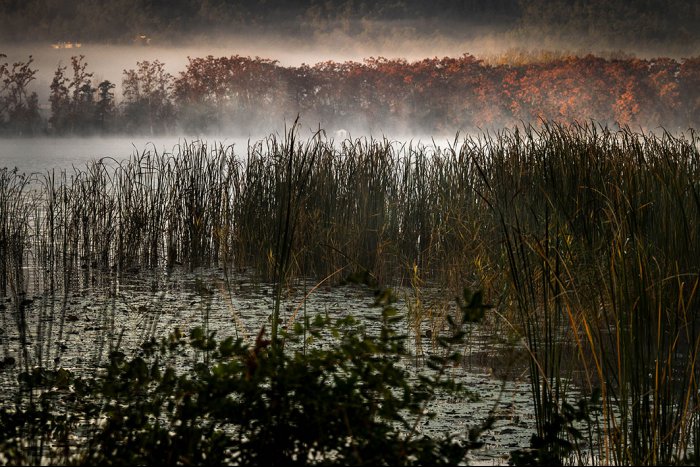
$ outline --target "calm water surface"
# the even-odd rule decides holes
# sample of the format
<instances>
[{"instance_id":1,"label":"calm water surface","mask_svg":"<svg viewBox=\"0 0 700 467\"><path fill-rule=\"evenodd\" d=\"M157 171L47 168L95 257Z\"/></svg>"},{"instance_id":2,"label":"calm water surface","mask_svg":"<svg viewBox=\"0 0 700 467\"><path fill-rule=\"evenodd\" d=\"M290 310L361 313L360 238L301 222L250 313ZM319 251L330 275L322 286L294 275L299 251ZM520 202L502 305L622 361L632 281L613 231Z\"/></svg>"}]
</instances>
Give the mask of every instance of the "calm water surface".
<instances>
[{"instance_id":1,"label":"calm water surface","mask_svg":"<svg viewBox=\"0 0 700 467\"><path fill-rule=\"evenodd\" d=\"M0 167L17 168L21 172L27 173L38 172L42 173L52 169L61 169L70 170L74 168L83 169L88 161L104 158L112 158L118 161L127 159L136 152L152 151L172 153L176 152L177 146L191 143L195 141L202 141L212 144L234 145L235 153L241 155L246 154L249 142L254 143L270 135L262 133L258 135L242 136L213 135L201 136L173 136L81 137L70 138L64 137L13 138L0 138ZM436 137L421 135L401 135L389 139L399 144L407 143L420 144L431 147L434 143L444 148L454 143L455 135ZM347 138L365 137L369 138L373 135L352 135L344 130L326 131L328 140L341 141ZM304 142L306 137L311 137L313 133L300 130L299 141ZM374 135L375 139L382 139L382 136Z\"/></svg>"},{"instance_id":2,"label":"calm water surface","mask_svg":"<svg viewBox=\"0 0 700 467\"><path fill-rule=\"evenodd\" d=\"M104 158L113 158L118 161L128 159L132 154L146 150L172 153L178 145L200 140L221 143L225 145L234 144L236 152L245 153L248 142L247 138L238 137L234 138L221 137L201 138L196 137L161 136L157 137L118 137L52 138L48 137L34 138L0 138L0 167L17 168L21 173L42 172L52 169L62 169L83 168L88 161Z\"/></svg>"}]
</instances>

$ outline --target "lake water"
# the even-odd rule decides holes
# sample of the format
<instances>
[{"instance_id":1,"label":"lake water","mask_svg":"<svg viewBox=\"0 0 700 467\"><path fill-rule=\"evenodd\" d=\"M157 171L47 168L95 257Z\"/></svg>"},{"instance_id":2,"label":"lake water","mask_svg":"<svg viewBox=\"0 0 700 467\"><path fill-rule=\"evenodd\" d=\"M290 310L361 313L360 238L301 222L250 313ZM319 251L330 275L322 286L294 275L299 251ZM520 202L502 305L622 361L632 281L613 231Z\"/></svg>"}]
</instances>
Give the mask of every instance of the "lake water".
<instances>
[{"instance_id":1,"label":"lake water","mask_svg":"<svg viewBox=\"0 0 700 467\"><path fill-rule=\"evenodd\" d=\"M29 173L34 172L43 172L53 169L60 169L83 168L88 161L103 158L113 158L118 161L126 159L136 152L142 152L146 150L171 153L178 145L192 142L201 138L194 136L188 137L166 136L156 137L112 137L58 138L50 137L28 138L0 138L0 167L17 168L21 172ZM244 153L249 139L240 137L232 138L222 137L202 138L202 140L218 141L225 145L234 144L237 152Z\"/></svg>"},{"instance_id":2,"label":"lake water","mask_svg":"<svg viewBox=\"0 0 700 467\"><path fill-rule=\"evenodd\" d=\"M178 145L198 141L234 146L236 154L242 155L246 153L249 142L254 143L270 135L261 133L256 135L243 136L219 135L162 136L94 137L74 137L0 138L0 167L17 168L21 172L27 173L38 172L42 173L52 169L62 169L83 168L88 161L103 158L112 158L118 161L127 159L136 152L152 151L173 153ZM400 144L407 142L432 146L434 142L443 148L454 143L455 135L447 135L439 137L433 137L425 135L393 135L390 140ZM347 138L366 137L371 138L372 135L355 135L341 129L326 132L328 139L338 142ZM298 131L299 141L312 136L313 132ZM376 140L383 137L375 135Z\"/></svg>"}]
</instances>

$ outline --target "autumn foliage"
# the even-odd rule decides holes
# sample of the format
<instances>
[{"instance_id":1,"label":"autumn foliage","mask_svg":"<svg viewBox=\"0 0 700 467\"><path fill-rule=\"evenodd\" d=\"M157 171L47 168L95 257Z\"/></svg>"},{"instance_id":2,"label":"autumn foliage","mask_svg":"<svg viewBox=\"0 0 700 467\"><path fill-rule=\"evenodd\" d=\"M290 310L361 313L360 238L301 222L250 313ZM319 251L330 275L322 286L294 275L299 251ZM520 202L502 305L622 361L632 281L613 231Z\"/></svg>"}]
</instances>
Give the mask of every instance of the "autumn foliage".
<instances>
[{"instance_id":1,"label":"autumn foliage","mask_svg":"<svg viewBox=\"0 0 700 467\"><path fill-rule=\"evenodd\" d=\"M113 95L111 82L92 83L82 58L74 60L75 78L70 80L60 67L52 87L52 113L47 130L54 133L76 133L76 128L91 132L136 132L159 133L176 130L200 132L218 132L236 129L243 132L273 127L300 114L306 122L316 122L326 128L344 128L378 132L415 131L434 133L494 128L541 121L578 122L592 120L605 124L647 129L685 130L700 124L700 57L677 60L668 58L644 59L627 57L605 58L594 56L543 55L542 59L519 62L507 61L485 61L466 53L458 58L429 58L412 62L400 59L370 58L360 62L322 62L314 65L282 66L274 60L239 56L190 58L186 69L173 76L167 73L161 62L139 62L136 69L123 71L120 103ZM9 129L6 109L3 125Z\"/></svg>"},{"instance_id":2,"label":"autumn foliage","mask_svg":"<svg viewBox=\"0 0 700 467\"><path fill-rule=\"evenodd\" d=\"M660 126L683 129L699 124L700 114L700 58L677 60L666 58L648 60L633 58L606 59L589 55L582 57L573 56L519 65L486 63L469 54L456 58L435 58L412 62L397 59L371 58L361 62L322 62L313 66L283 67L267 59L234 56L227 58L210 57L193 59L174 81L174 99L182 123L201 129L215 129L224 125L249 122L274 122L279 115L301 114L311 121L318 121L326 125L388 130L417 129L433 132L506 126L516 123L549 120L564 122L594 120L604 123L654 128Z\"/></svg>"}]
</instances>

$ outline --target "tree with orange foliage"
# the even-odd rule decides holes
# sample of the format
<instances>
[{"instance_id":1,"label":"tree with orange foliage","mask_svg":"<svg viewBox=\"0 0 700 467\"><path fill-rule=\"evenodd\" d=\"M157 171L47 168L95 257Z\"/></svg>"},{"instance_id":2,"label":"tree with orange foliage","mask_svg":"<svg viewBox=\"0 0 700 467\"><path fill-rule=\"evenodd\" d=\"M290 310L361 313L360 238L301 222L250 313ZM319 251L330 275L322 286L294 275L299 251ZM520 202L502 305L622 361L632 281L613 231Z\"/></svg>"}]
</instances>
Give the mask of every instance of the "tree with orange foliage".
<instances>
[{"instance_id":1,"label":"tree with orange foliage","mask_svg":"<svg viewBox=\"0 0 700 467\"><path fill-rule=\"evenodd\" d=\"M234 122L240 125L253 122L260 124L268 121L276 123L277 111L285 108L287 96L286 83L281 79L282 75L276 61L266 59L237 56L215 58L211 55L204 58L190 58L186 70L174 81L174 94L182 121L186 127L201 130L211 129L221 130L226 126Z\"/></svg>"},{"instance_id":2,"label":"tree with orange foliage","mask_svg":"<svg viewBox=\"0 0 700 467\"><path fill-rule=\"evenodd\" d=\"M678 73L678 84L679 112L686 120L682 122L688 126L700 125L700 56L683 60L680 65Z\"/></svg>"}]
</instances>

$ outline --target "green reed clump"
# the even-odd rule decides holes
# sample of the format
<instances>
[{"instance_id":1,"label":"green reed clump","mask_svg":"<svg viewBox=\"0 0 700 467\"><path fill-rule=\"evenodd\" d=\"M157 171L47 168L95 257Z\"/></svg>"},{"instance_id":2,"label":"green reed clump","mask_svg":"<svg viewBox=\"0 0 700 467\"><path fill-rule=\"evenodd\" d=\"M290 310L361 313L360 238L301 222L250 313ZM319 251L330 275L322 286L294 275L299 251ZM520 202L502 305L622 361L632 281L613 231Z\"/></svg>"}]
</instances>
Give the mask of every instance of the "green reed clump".
<instances>
[{"instance_id":1,"label":"green reed clump","mask_svg":"<svg viewBox=\"0 0 700 467\"><path fill-rule=\"evenodd\" d=\"M31 240L33 221L32 217L35 200L31 195L29 188L31 181L31 176L20 173L15 169L0 168L0 296L2 300L0 310L2 317L3 334L12 325L17 327L19 339L19 360L18 365L27 368L28 363L27 314L27 305L30 300L26 297L25 268L30 262L27 246ZM0 340L3 345L3 363L8 357L6 336ZM10 307L6 305L5 296L10 298Z\"/></svg>"},{"instance_id":2,"label":"green reed clump","mask_svg":"<svg viewBox=\"0 0 700 467\"><path fill-rule=\"evenodd\" d=\"M399 144L384 140L347 140L338 147L320 135L301 143L291 130L281 139L275 135L250 145L242 156L232 146L210 145L198 141L176 147L172 154L146 150L123 161L107 159L91 162L86 167L35 175L38 185L30 195L15 196L17 205L31 205L36 197L36 249L43 267L52 272L47 280L55 286L58 272L66 284L77 269L113 269L121 271L182 264L191 268L213 265L254 270L268 280L278 275L280 262L287 263L291 275L309 274L324 276L346 266L367 267L380 279L403 280L414 263L432 274L442 274L442 260L453 257L451 252L458 242L473 238L478 210L473 208L476 196L468 190L476 172L462 173L463 154L457 161L438 148ZM284 238L285 224L293 218L305 233ZM278 255L282 250L289 252L288 262Z\"/></svg>"}]
</instances>

